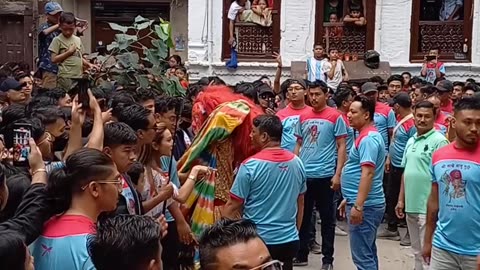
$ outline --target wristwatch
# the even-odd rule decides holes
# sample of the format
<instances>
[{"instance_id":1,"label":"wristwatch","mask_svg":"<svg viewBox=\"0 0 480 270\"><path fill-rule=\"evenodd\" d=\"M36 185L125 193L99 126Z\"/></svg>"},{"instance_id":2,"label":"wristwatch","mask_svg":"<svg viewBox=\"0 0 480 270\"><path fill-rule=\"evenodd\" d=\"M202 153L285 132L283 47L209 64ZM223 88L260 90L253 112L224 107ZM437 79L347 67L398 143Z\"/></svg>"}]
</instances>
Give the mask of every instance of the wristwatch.
<instances>
[{"instance_id":1,"label":"wristwatch","mask_svg":"<svg viewBox=\"0 0 480 270\"><path fill-rule=\"evenodd\" d=\"M354 204L353 208L360 212L364 211L363 210L363 206L359 206L356 204Z\"/></svg>"}]
</instances>

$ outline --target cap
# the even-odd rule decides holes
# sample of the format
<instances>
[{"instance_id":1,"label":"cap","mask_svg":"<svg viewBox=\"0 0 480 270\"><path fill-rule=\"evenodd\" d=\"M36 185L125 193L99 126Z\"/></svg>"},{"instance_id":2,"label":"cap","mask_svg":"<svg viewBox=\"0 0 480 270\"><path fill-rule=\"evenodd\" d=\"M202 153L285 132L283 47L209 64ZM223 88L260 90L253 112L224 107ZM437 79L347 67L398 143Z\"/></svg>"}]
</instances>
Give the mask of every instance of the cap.
<instances>
[{"instance_id":1,"label":"cap","mask_svg":"<svg viewBox=\"0 0 480 270\"><path fill-rule=\"evenodd\" d=\"M59 3L55 2L49 2L47 3L46 3L44 8L45 12L45 14L54 15L60 12L63 12L63 10Z\"/></svg>"},{"instance_id":2,"label":"cap","mask_svg":"<svg viewBox=\"0 0 480 270\"><path fill-rule=\"evenodd\" d=\"M293 84L298 84L302 86L305 90L307 89L307 85L305 81L305 80L290 79L289 83L287 87L287 88L291 86Z\"/></svg>"},{"instance_id":3,"label":"cap","mask_svg":"<svg viewBox=\"0 0 480 270\"><path fill-rule=\"evenodd\" d=\"M409 94L405 92L401 92L394 96L392 100L390 100L389 105L392 107L396 104L404 108L410 108L412 105L412 101Z\"/></svg>"},{"instance_id":4,"label":"cap","mask_svg":"<svg viewBox=\"0 0 480 270\"><path fill-rule=\"evenodd\" d=\"M362 94L366 94L372 92L377 92L377 84L372 82L365 82L361 87L361 92Z\"/></svg>"},{"instance_id":5,"label":"cap","mask_svg":"<svg viewBox=\"0 0 480 270\"><path fill-rule=\"evenodd\" d=\"M437 87L439 92L449 92L453 91L453 87L454 87L452 82L448 80L442 80L438 82L436 86Z\"/></svg>"},{"instance_id":6,"label":"cap","mask_svg":"<svg viewBox=\"0 0 480 270\"><path fill-rule=\"evenodd\" d=\"M265 94L272 94L270 95L275 96L275 93L273 91L268 85L264 84L265 85L260 86L258 90L258 95L261 96Z\"/></svg>"},{"instance_id":7,"label":"cap","mask_svg":"<svg viewBox=\"0 0 480 270\"><path fill-rule=\"evenodd\" d=\"M0 87L0 91L3 92L7 92L10 90L14 90L18 91L22 89L25 84L22 84L16 80L12 78L7 78L1 83Z\"/></svg>"}]
</instances>

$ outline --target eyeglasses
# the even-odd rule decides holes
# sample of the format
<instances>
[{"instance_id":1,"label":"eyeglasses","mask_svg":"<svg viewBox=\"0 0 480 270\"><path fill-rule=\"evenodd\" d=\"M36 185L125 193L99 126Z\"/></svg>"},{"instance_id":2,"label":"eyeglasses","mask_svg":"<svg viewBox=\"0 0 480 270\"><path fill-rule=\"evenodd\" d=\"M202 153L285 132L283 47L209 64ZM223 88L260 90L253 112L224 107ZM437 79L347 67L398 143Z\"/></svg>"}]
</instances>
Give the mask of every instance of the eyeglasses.
<instances>
[{"instance_id":1,"label":"eyeglasses","mask_svg":"<svg viewBox=\"0 0 480 270\"><path fill-rule=\"evenodd\" d=\"M117 186L117 188L121 189L123 184L123 180L122 179L120 175L117 179L113 180L97 180L91 181L100 184L113 184ZM86 190L86 189L91 182L81 187L82 191Z\"/></svg>"},{"instance_id":2,"label":"eyeglasses","mask_svg":"<svg viewBox=\"0 0 480 270\"><path fill-rule=\"evenodd\" d=\"M259 266L255 267L249 270L282 270L283 268L283 263L277 260L273 260Z\"/></svg>"}]
</instances>

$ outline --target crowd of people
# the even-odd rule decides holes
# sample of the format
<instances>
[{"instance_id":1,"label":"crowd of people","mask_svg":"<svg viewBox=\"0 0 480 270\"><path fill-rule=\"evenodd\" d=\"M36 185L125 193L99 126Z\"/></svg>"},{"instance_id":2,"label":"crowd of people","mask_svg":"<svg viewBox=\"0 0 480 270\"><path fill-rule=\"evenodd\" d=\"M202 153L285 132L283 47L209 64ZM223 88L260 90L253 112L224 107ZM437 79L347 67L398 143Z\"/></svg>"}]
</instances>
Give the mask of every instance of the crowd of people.
<instances>
[{"instance_id":1,"label":"crowd of people","mask_svg":"<svg viewBox=\"0 0 480 270\"><path fill-rule=\"evenodd\" d=\"M75 32L75 17L50 1L44 10L61 23L42 28L43 48L49 48L41 56L36 73L23 63L10 63L0 68L0 102L1 106L0 139L0 269L30 270L73 269L286 269L308 265L309 253L321 254L322 269L333 270L336 236L348 237L353 263L360 270L380 269L376 243L377 238L390 239L412 247L416 270L478 270L480 249L480 104L479 87L475 81L450 82L443 63L438 62L438 50L430 51L417 77L405 72L388 78L374 77L363 83L349 82L348 73L333 47L326 53L322 45L315 45L304 78L290 78L281 82L282 58L276 55L278 66L274 82L264 76L255 81L227 85L220 77L205 77L196 82L188 82L186 69L177 55L170 56L168 73L182 78L187 97L159 95L151 89L125 87L112 82L111 87L95 86L82 95L69 76L96 67L83 62ZM64 28L68 28L76 50L65 46ZM401 225L407 228L408 234L401 238L398 229ZM316 241L317 222L320 226L321 244ZM337 227L337 221L346 219L347 228Z\"/></svg>"}]
</instances>

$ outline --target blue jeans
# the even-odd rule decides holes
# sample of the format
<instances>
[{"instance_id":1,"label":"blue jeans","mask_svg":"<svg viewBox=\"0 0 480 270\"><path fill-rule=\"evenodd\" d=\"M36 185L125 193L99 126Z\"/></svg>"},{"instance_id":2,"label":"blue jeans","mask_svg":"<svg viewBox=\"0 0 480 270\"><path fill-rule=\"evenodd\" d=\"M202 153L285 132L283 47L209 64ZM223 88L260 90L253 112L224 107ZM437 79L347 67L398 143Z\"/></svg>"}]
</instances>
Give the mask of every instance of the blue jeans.
<instances>
[{"instance_id":1,"label":"blue jeans","mask_svg":"<svg viewBox=\"0 0 480 270\"><path fill-rule=\"evenodd\" d=\"M353 205L347 205L346 211L349 228L350 247L353 261L358 270L378 270L379 268L376 243L376 238L377 230L383 218L385 211L385 204L380 205L364 207L363 214L363 220L361 224L355 225L350 224L350 213Z\"/></svg>"}]
</instances>

